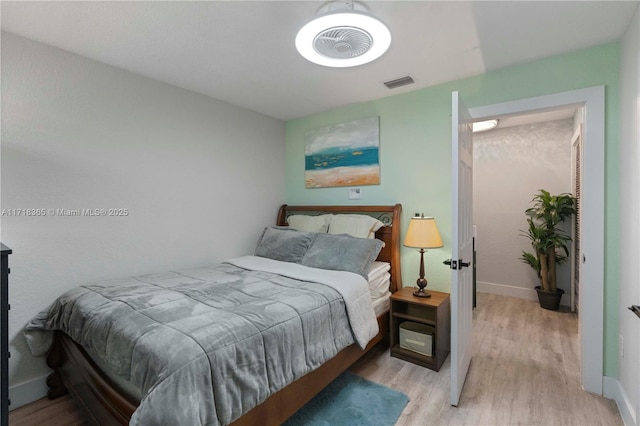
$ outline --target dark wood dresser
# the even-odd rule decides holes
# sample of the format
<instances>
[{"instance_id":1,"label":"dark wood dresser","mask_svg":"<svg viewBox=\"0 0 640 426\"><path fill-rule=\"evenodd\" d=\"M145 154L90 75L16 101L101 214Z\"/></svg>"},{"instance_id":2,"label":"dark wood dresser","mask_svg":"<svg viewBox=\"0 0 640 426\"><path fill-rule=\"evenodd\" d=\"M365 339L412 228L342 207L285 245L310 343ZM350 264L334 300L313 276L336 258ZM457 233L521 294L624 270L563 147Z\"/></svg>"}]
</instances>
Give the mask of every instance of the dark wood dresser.
<instances>
[{"instance_id":1,"label":"dark wood dresser","mask_svg":"<svg viewBox=\"0 0 640 426\"><path fill-rule=\"evenodd\" d=\"M8 312L10 308L8 301L8 275L10 271L8 264L8 257L13 251L0 242L1 267L0 272L1 281L0 296L0 362L1 371L0 380L0 425L8 425L8 407L10 403L8 391L8 358L10 357L8 335Z\"/></svg>"}]
</instances>

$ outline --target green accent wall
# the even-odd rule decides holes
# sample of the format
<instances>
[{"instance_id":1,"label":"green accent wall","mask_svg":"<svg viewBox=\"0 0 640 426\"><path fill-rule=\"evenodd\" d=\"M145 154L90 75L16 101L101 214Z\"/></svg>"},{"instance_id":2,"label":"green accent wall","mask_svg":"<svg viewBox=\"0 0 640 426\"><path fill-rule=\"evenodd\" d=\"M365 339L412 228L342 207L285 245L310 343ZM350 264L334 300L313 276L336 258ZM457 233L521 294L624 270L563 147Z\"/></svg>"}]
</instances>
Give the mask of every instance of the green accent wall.
<instances>
[{"instance_id":1,"label":"green accent wall","mask_svg":"<svg viewBox=\"0 0 640 426\"><path fill-rule=\"evenodd\" d=\"M431 289L450 292L450 271L441 263L451 255L452 204L451 193L451 92L458 91L469 108L601 85L606 86L605 233L605 334L604 375L617 377L618 292L619 288L618 257L619 177L618 172L619 150L619 42L562 55L543 59L468 78L364 103L345 106L307 117L288 121L286 125L286 199L288 204L403 204L402 237L412 214L419 212L436 218L445 244L443 248L430 250L425 255L426 275ZM380 116L380 151L381 185L361 187L363 200L349 201L347 187L333 188L304 189L304 135L307 130L370 116ZM405 285L412 285L418 275L419 257L417 251L402 247L402 272ZM496 210L504 202L496 193Z\"/></svg>"}]
</instances>

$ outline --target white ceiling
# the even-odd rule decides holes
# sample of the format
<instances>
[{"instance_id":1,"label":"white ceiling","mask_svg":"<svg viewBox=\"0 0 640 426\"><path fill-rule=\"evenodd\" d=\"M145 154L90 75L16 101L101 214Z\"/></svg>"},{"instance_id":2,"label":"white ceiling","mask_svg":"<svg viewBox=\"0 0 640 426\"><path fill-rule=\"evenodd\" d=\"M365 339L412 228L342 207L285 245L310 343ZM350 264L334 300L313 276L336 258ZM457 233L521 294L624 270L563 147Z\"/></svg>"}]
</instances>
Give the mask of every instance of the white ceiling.
<instances>
[{"instance_id":1,"label":"white ceiling","mask_svg":"<svg viewBox=\"0 0 640 426\"><path fill-rule=\"evenodd\" d=\"M293 43L296 33L324 2L320 1L237 1L175 2L0 2L2 30L64 49L93 59L244 107L283 120L304 116L343 105L366 101L476 75L507 66L617 40L624 32L639 1L501 1L365 1L373 14L387 24L392 34L392 45L383 57L369 64L349 69L330 69L310 63L298 55ZM417 84L393 90L388 89L380 82L411 74Z\"/></svg>"}]
</instances>

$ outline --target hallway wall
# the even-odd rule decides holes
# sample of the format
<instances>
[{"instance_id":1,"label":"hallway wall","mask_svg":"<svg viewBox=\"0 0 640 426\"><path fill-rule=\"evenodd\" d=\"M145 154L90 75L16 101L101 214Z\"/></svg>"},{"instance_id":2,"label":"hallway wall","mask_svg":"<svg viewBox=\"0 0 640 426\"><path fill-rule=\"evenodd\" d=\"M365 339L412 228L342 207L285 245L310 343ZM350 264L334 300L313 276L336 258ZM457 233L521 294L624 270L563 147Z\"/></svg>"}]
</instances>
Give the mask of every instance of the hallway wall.
<instances>
[{"instance_id":1,"label":"hallway wall","mask_svg":"<svg viewBox=\"0 0 640 426\"><path fill-rule=\"evenodd\" d=\"M542 188L554 194L572 192L571 177L571 137L573 133L573 119L561 120L510 127L474 134L474 223L477 228L476 246L478 291L537 300L534 288L540 282L534 270L519 259L523 250L532 251L529 240L520 234L528 227L524 211L531 206L532 196ZM568 294L562 298L568 305L570 285L570 264L566 263L558 268L558 286ZM568 222L564 229L570 232L571 228Z\"/></svg>"}]
</instances>

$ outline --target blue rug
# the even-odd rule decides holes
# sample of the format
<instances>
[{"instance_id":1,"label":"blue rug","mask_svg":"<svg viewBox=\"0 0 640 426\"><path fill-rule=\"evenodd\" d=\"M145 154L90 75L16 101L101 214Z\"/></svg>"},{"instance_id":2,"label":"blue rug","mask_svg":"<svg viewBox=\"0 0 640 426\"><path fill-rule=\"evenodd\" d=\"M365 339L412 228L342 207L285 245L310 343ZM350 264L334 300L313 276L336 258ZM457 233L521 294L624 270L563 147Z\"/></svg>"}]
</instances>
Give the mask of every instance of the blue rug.
<instances>
[{"instance_id":1,"label":"blue rug","mask_svg":"<svg viewBox=\"0 0 640 426\"><path fill-rule=\"evenodd\" d=\"M287 421L283 426L321 426L337 426L341 425L348 426L358 425L369 426L393 426L396 422L409 400L405 394L369 381L349 372L345 372L330 384Z\"/></svg>"}]
</instances>

